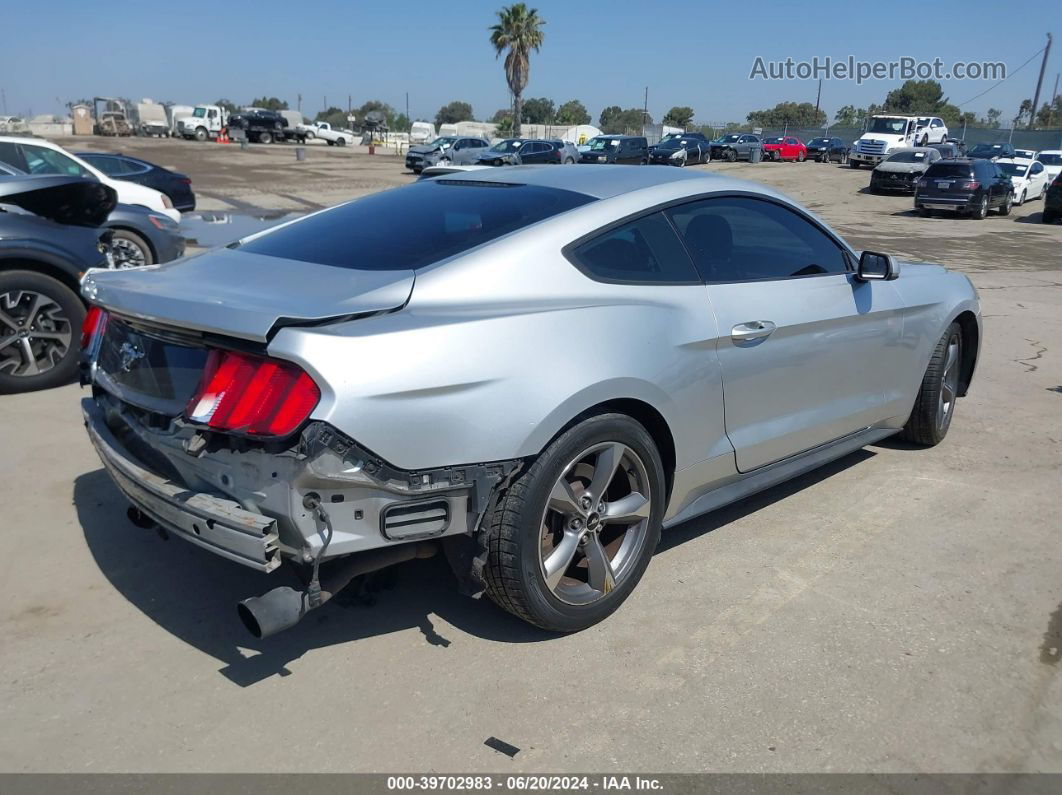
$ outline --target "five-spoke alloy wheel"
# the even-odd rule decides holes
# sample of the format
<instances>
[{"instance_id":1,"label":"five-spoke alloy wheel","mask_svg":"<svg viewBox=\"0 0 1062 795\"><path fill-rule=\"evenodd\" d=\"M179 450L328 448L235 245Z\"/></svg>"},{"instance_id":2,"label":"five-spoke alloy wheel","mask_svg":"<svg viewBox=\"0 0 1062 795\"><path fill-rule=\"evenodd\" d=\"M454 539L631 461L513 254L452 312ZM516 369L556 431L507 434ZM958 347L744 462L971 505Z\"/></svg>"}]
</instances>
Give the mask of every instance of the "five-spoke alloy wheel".
<instances>
[{"instance_id":1,"label":"five-spoke alloy wheel","mask_svg":"<svg viewBox=\"0 0 1062 795\"><path fill-rule=\"evenodd\" d=\"M501 498L486 530L487 562L483 572L488 594L501 606L533 624L554 631L569 632L584 629L610 615L624 601L641 578L659 539L664 503L664 476L660 455L652 438L641 424L622 414L603 414L586 419L563 433L512 483Z\"/></svg>"}]
</instances>

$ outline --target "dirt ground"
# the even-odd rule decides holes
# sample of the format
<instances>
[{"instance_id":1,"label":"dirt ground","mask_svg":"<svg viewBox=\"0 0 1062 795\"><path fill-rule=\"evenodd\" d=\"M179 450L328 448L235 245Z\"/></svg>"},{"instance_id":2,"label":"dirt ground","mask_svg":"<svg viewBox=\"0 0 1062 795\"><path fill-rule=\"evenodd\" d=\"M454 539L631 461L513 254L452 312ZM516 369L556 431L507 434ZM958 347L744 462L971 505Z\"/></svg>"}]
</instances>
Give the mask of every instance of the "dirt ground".
<instances>
[{"instance_id":1,"label":"dirt ground","mask_svg":"<svg viewBox=\"0 0 1062 795\"><path fill-rule=\"evenodd\" d=\"M763 163L700 167L771 183L812 208L856 245L946 264L969 273L982 297L986 332L979 371L943 445L925 451L890 442L870 447L800 479L668 531L639 588L615 616L586 632L559 638L532 629L490 604L458 596L444 562L420 561L397 568L393 586L376 594L374 606L331 602L290 632L259 642L244 634L233 605L277 583L184 543L134 528L80 427L77 386L2 399L0 478L5 553L0 560L0 704L0 770L7 771L893 771L1062 771L1062 543L1059 524L1062 444L1062 226L1042 226L1038 201L981 222L913 216L910 198L865 194L870 172L825 165ZM72 148L117 148L189 173L205 210L309 209L412 180L395 156L312 147L298 164L292 147L239 147L171 141L83 141ZM492 735L521 749L512 759L483 745Z\"/></svg>"}]
</instances>

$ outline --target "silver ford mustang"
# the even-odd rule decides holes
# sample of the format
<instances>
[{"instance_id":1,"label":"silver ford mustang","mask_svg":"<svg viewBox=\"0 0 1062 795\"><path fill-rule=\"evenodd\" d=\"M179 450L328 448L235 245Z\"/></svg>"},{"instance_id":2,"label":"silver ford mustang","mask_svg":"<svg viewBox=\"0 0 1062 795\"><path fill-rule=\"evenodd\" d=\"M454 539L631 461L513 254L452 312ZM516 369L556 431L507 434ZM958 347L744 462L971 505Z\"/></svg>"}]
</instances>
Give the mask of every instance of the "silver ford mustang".
<instances>
[{"instance_id":1,"label":"silver ford mustang","mask_svg":"<svg viewBox=\"0 0 1062 795\"><path fill-rule=\"evenodd\" d=\"M82 292L92 305L83 333L83 378L93 393L82 404L89 435L139 526L157 525L232 561L269 572L288 560L303 577L304 587L282 586L238 605L246 627L261 637L291 626L361 573L442 549L467 593L483 593L532 624L559 632L583 629L613 613L638 584L663 529L795 476L895 433L924 446L942 441L973 375L982 334L978 297L968 278L937 265L898 263L886 254L854 251L819 218L762 185L677 170L614 166L520 167L448 175L375 194L176 263L86 276Z\"/></svg>"}]
</instances>

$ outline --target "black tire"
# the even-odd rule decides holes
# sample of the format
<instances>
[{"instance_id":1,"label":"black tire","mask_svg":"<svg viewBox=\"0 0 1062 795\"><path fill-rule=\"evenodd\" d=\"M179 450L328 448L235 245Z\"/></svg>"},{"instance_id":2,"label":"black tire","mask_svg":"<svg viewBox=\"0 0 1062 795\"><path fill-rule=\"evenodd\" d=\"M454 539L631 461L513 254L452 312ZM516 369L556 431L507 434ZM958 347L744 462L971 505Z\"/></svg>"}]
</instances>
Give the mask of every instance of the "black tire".
<instances>
[{"instance_id":1,"label":"black tire","mask_svg":"<svg viewBox=\"0 0 1062 795\"><path fill-rule=\"evenodd\" d=\"M142 265L152 265L155 261L154 255L150 246L140 235L130 230L116 228L113 232L113 247L117 267L130 267ZM126 251L130 252L128 256L124 255Z\"/></svg>"},{"instance_id":2,"label":"black tire","mask_svg":"<svg viewBox=\"0 0 1062 795\"><path fill-rule=\"evenodd\" d=\"M258 143L267 145L273 143L273 138L272 134L268 131L263 131L258 133L257 140Z\"/></svg>"},{"instance_id":3,"label":"black tire","mask_svg":"<svg viewBox=\"0 0 1062 795\"><path fill-rule=\"evenodd\" d=\"M1046 210L1043 211L1041 221L1046 224L1052 224L1060 217L1056 214Z\"/></svg>"},{"instance_id":4,"label":"black tire","mask_svg":"<svg viewBox=\"0 0 1062 795\"><path fill-rule=\"evenodd\" d=\"M982 220L988 215L988 196L983 196L977 209L971 212L971 217L975 220Z\"/></svg>"},{"instance_id":5,"label":"black tire","mask_svg":"<svg viewBox=\"0 0 1062 795\"><path fill-rule=\"evenodd\" d=\"M1023 206L1027 199L1027 193L1023 189L1020 199L1016 203L1017 206Z\"/></svg>"},{"instance_id":6,"label":"black tire","mask_svg":"<svg viewBox=\"0 0 1062 795\"><path fill-rule=\"evenodd\" d=\"M932 217L932 211L925 207L918 207L917 209L920 216L924 218Z\"/></svg>"},{"instance_id":7,"label":"black tire","mask_svg":"<svg viewBox=\"0 0 1062 795\"><path fill-rule=\"evenodd\" d=\"M725 153L725 159L729 162L734 163L737 159L737 152L732 149L728 149Z\"/></svg>"},{"instance_id":8,"label":"black tire","mask_svg":"<svg viewBox=\"0 0 1062 795\"><path fill-rule=\"evenodd\" d=\"M959 369L962 361L962 334L960 325L953 321L935 347L921 385L911 414L900 435L906 441L925 446L933 446L940 443L945 437L952 421L957 393ZM950 406L941 417L942 391L947 399L946 376L951 383ZM956 347L954 353L954 375L947 370L949 350L954 343Z\"/></svg>"},{"instance_id":9,"label":"black tire","mask_svg":"<svg viewBox=\"0 0 1062 795\"><path fill-rule=\"evenodd\" d=\"M999 215L1002 216L1007 216L1010 214L1012 206L1012 196L1009 192L1004 202L998 209Z\"/></svg>"},{"instance_id":10,"label":"black tire","mask_svg":"<svg viewBox=\"0 0 1062 795\"><path fill-rule=\"evenodd\" d=\"M0 297L11 296L21 291L36 293L53 301L57 308L48 314L47 320L50 326L69 333L69 341L64 354L53 362L48 362L48 368L35 375L16 375L5 368L5 363L10 360L4 349L0 349L0 369L0 388L0 394L34 391L58 386L72 381L77 371L80 332L86 311L83 303L72 290L57 280L35 272L13 270L0 273ZM0 331L0 345L10 338L4 335L11 329L5 328ZM40 362L35 361L35 366L40 370ZM40 321L36 321L34 327L40 327ZM6 313L11 314L13 310L8 308Z\"/></svg>"},{"instance_id":11,"label":"black tire","mask_svg":"<svg viewBox=\"0 0 1062 795\"><path fill-rule=\"evenodd\" d=\"M570 165L575 163L574 159L570 157L568 157L564 159L563 163L567 165Z\"/></svg>"},{"instance_id":12,"label":"black tire","mask_svg":"<svg viewBox=\"0 0 1062 795\"><path fill-rule=\"evenodd\" d=\"M346 141L343 137L339 138L335 142L337 146L342 147L346 146Z\"/></svg>"},{"instance_id":13,"label":"black tire","mask_svg":"<svg viewBox=\"0 0 1062 795\"><path fill-rule=\"evenodd\" d=\"M861 164L860 161L854 161L849 159L848 163L849 167L855 169L859 169Z\"/></svg>"},{"instance_id":14,"label":"black tire","mask_svg":"<svg viewBox=\"0 0 1062 795\"><path fill-rule=\"evenodd\" d=\"M335 145L335 141L331 140L327 140L327 145L329 146L333 146Z\"/></svg>"},{"instance_id":15,"label":"black tire","mask_svg":"<svg viewBox=\"0 0 1062 795\"><path fill-rule=\"evenodd\" d=\"M484 532L487 557L484 572L487 593L498 605L535 626L555 632L573 632L588 628L612 614L631 593L643 574L659 540L664 507L664 474L660 456L652 439L644 427L630 417L619 414L606 414L589 418L562 434L509 487L502 496ZM573 604L558 597L546 582L542 561L546 526L544 522L551 494L575 457L594 446L610 442L621 444L637 455L643 465L650 492L649 515L630 563L612 588L587 603ZM572 558L572 566L563 571L580 571Z\"/></svg>"},{"instance_id":16,"label":"black tire","mask_svg":"<svg viewBox=\"0 0 1062 795\"><path fill-rule=\"evenodd\" d=\"M207 140L208 135L207 130L203 127L197 127L194 133L194 137L196 141L202 142Z\"/></svg>"}]
</instances>

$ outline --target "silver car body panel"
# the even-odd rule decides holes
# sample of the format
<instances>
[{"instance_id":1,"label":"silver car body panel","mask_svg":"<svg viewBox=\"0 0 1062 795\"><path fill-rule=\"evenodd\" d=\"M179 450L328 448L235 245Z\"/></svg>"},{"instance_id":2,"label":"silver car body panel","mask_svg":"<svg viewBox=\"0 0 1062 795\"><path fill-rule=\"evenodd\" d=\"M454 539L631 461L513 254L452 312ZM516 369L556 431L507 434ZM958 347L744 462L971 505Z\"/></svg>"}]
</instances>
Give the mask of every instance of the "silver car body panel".
<instances>
[{"instance_id":1,"label":"silver car body panel","mask_svg":"<svg viewBox=\"0 0 1062 795\"><path fill-rule=\"evenodd\" d=\"M521 166L464 173L460 179L545 185L596 196L597 200L410 274L337 271L351 281L345 291L331 278L323 288L313 285L314 264L282 262L271 280L249 280L250 271L265 264L232 265L247 254L238 250L203 255L193 286L180 286L192 259L172 268L165 297L146 285L151 275L97 277L97 301L119 311L173 325L268 340L268 354L299 363L319 385L322 397L311 419L329 424L395 467L410 470L537 456L572 419L599 405L634 401L659 414L670 430L675 452L673 488L664 520L669 524L761 488L901 429L909 414L934 346L951 321L968 310L981 325L977 295L967 278L935 266L903 263L899 280L860 282L851 274L812 276L769 282L681 285L609 284L590 279L563 256L563 247L613 222L662 205L714 195L751 194L784 203L833 234L823 222L782 195L762 185L682 170L611 166ZM772 336L751 346L731 338L734 325L768 319L778 327ZM334 317L343 313L368 315L309 327L287 326L268 332L270 317ZM211 294L230 296L244 308L228 317ZM206 272L219 253L227 270ZM228 281L234 273L244 277L238 287ZM143 290L127 280L144 278Z\"/></svg>"}]
</instances>

